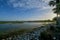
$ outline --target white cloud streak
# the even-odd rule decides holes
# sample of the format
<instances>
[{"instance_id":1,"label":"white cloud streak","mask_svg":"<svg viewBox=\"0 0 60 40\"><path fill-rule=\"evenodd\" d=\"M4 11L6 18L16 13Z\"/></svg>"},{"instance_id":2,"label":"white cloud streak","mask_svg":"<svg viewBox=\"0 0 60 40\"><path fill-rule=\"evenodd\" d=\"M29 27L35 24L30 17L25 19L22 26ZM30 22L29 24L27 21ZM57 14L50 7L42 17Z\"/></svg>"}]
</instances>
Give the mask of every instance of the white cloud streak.
<instances>
[{"instance_id":1,"label":"white cloud streak","mask_svg":"<svg viewBox=\"0 0 60 40\"><path fill-rule=\"evenodd\" d=\"M51 8L48 4L50 0L9 0L8 4L11 5L13 6L11 7L18 8L22 8L20 7L28 9L34 8L38 8L38 10L44 10L51 9L52 11L52 6ZM37 19L51 19L57 15L53 14L53 13L54 12L50 11L46 13L43 14L45 15L34 17L32 17L27 20L29 20L32 19L30 20Z\"/></svg>"},{"instance_id":2,"label":"white cloud streak","mask_svg":"<svg viewBox=\"0 0 60 40\"><path fill-rule=\"evenodd\" d=\"M51 0L8 0L7 2L9 6L12 6L14 8L27 8L25 9L37 8L39 10L37 11L43 10L52 9L52 7L49 7L48 2ZM28 20L32 19L30 20L37 19L52 19L54 16L55 18L55 16L52 11L48 11L50 12L44 13L44 15L35 17L32 17L28 19Z\"/></svg>"},{"instance_id":3,"label":"white cloud streak","mask_svg":"<svg viewBox=\"0 0 60 40\"><path fill-rule=\"evenodd\" d=\"M51 11L48 12L44 14L39 16L38 14L38 16L34 16L30 18L26 19L29 20L45 20L49 19L52 20L55 16L56 18L56 14L55 14Z\"/></svg>"},{"instance_id":4,"label":"white cloud streak","mask_svg":"<svg viewBox=\"0 0 60 40\"><path fill-rule=\"evenodd\" d=\"M11 0L7 1L8 5L13 7L16 8L21 8L21 7L29 9L34 8L41 8L39 9L43 8L46 9L46 6L48 8L50 7L46 5L49 5L46 3L50 0Z\"/></svg>"}]
</instances>

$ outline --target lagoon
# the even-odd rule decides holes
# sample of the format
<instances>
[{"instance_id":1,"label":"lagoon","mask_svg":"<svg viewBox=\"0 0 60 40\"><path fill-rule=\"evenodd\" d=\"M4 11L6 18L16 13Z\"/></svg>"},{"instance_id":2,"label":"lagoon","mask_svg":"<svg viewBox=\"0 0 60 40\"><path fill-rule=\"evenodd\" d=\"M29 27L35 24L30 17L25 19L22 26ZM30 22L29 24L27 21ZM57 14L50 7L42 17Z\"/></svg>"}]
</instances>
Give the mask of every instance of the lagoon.
<instances>
[{"instance_id":1,"label":"lagoon","mask_svg":"<svg viewBox=\"0 0 60 40\"><path fill-rule=\"evenodd\" d=\"M42 25L41 23L21 23L23 24L19 23L21 24L0 24L0 31L5 31L12 30L21 29L25 29L34 28L38 27Z\"/></svg>"},{"instance_id":2,"label":"lagoon","mask_svg":"<svg viewBox=\"0 0 60 40\"><path fill-rule=\"evenodd\" d=\"M22 29L27 29L36 28L42 26L43 24L47 24L45 23L36 22L38 23L33 22L31 23L32 22L28 23L30 22L26 22L24 23L20 23L14 24L10 23L6 24L0 24L0 32L7 31L17 30Z\"/></svg>"}]
</instances>

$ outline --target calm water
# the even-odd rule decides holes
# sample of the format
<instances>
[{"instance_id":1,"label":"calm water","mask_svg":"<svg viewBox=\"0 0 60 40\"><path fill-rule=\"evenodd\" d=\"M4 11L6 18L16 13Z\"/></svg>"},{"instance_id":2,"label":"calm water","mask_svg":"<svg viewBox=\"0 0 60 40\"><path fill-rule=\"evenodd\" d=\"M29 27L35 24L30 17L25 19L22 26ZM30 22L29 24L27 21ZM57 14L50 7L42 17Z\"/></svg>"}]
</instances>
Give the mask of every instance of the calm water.
<instances>
[{"instance_id":1,"label":"calm water","mask_svg":"<svg viewBox=\"0 0 60 40\"><path fill-rule=\"evenodd\" d=\"M11 30L19 29L23 29L34 28L39 27L43 24L41 23L23 23L21 24L0 24L0 31L4 31Z\"/></svg>"}]
</instances>

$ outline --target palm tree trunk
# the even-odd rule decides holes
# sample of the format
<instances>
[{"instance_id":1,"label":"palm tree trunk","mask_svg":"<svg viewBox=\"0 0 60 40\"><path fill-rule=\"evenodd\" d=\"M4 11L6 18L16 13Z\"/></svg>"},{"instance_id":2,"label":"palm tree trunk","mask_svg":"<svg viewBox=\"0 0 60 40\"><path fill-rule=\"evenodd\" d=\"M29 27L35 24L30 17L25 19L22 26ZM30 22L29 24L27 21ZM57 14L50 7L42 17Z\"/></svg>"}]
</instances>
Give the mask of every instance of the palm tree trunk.
<instances>
[{"instance_id":1,"label":"palm tree trunk","mask_svg":"<svg viewBox=\"0 0 60 40\"><path fill-rule=\"evenodd\" d=\"M57 10L59 10L59 6L58 3L59 5L59 0L56 0L56 4L58 4L56 6ZM57 13L57 18L56 25L60 24L58 23L59 19L58 18L58 12Z\"/></svg>"},{"instance_id":2,"label":"palm tree trunk","mask_svg":"<svg viewBox=\"0 0 60 40\"><path fill-rule=\"evenodd\" d=\"M60 24L57 22L59 21L58 18L58 14L57 12L57 16L56 25Z\"/></svg>"}]
</instances>

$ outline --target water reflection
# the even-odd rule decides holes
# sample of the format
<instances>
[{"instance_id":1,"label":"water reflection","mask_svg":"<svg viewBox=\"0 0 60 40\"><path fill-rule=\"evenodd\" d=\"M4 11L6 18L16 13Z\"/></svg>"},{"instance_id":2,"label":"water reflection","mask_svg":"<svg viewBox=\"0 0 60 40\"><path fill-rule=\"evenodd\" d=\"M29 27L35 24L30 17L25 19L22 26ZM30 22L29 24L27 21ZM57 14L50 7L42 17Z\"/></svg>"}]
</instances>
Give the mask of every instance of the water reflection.
<instances>
[{"instance_id":1,"label":"water reflection","mask_svg":"<svg viewBox=\"0 0 60 40\"><path fill-rule=\"evenodd\" d=\"M23 29L34 28L42 26L40 25L48 24L48 22L44 22L40 23L41 22L35 23L31 22L33 23L26 23L28 22L21 24L0 24L0 31L4 31L16 29ZM51 23L50 21L49 23Z\"/></svg>"}]
</instances>

